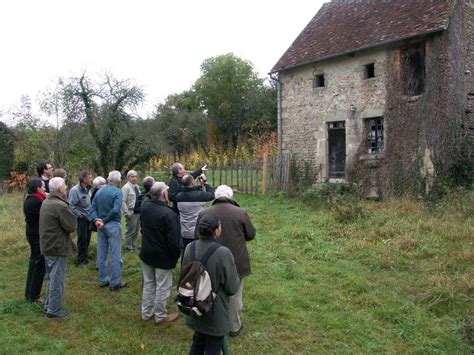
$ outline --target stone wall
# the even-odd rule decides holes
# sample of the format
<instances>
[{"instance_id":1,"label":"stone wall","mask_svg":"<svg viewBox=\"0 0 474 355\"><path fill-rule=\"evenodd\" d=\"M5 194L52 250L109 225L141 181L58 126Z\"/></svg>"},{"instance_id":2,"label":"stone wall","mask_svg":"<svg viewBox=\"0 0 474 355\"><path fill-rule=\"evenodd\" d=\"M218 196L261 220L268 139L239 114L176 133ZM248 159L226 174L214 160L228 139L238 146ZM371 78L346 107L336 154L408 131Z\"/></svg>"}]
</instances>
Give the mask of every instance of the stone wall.
<instances>
[{"instance_id":1,"label":"stone wall","mask_svg":"<svg viewBox=\"0 0 474 355\"><path fill-rule=\"evenodd\" d=\"M346 133L346 166L354 159L361 143L365 142L364 119L370 117L383 116L384 112L386 92L385 87L385 64L387 56L385 49L379 49L358 54L348 57L326 61L281 73L280 78L282 85L282 151L291 153L293 157L310 162L316 169L320 170L316 182L322 182L328 180L328 161L327 122L345 121ZM370 63L375 63L375 78L364 79L365 65ZM325 82L325 87L314 87L313 83L314 75L324 74Z\"/></svg>"},{"instance_id":2,"label":"stone wall","mask_svg":"<svg viewBox=\"0 0 474 355\"><path fill-rule=\"evenodd\" d=\"M427 37L399 43L389 48L382 47L285 71L280 74L282 95L281 110L281 149L297 159L310 162L319 172L315 183L328 181L328 122L344 121L346 129L346 175L350 181L359 180L370 192L375 197L411 190L416 193L429 190L437 173L434 166L448 168L458 154L460 126L471 132L474 111L474 0L458 0L453 8L448 30ZM425 50L425 91L419 96L405 96L402 88L403 80L401 73L403 51L405 46L422 42ZM366 118L384 116L385 153L381 156L367 158L366 139ZM375 78L364 79L364 65L375 62ZM314 76L324 74L325 86L320 88L313 86Z\"/></svg>"}]
</instances>

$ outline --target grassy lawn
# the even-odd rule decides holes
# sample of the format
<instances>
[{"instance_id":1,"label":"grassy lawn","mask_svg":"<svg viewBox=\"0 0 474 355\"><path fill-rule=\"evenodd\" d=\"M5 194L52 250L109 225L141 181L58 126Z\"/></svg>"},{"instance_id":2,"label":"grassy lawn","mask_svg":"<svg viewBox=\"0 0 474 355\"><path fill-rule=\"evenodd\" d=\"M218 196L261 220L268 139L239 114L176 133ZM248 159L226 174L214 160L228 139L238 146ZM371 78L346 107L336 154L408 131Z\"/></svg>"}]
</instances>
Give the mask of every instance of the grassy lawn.
<instances>
[{"instance_id":1,"label":"grassy lawn","mask_svg":"<svg viewBox=\"0 0 474 355\"><path fill-rule=\"evenodd\" d=\"M474 192L464 192L450 196L436 206L428 208L421 202L408 199L374 202L347 197L332 203L319 199L295 200L281 195L265 196L236 195L236 200L247 209L257 228L257 238L248 244L254 274L246 278L244 290L244 330L240 337L228 340L230 353L269 354L346 352L371 353L378 352L401 353L473 353L474 346ZM21 194L0 195L0 353L41 352L68 353L151 353L182 354L188 352L192 334L181 317L176 323L157 327L140 319L141 289L141 275L140 262L137 254L124 254L123 279L129 282L129 287L114 293L98 287L95 265L77 269L69 259L64 308L73 312L70 318L58 321L46 320L40 306L26 303L23 298L29 250L24 234ZM96 237L94 233L91 249L94 255ZM170 298L169 311L177 311Z\"/></svg>"}]
</instances>

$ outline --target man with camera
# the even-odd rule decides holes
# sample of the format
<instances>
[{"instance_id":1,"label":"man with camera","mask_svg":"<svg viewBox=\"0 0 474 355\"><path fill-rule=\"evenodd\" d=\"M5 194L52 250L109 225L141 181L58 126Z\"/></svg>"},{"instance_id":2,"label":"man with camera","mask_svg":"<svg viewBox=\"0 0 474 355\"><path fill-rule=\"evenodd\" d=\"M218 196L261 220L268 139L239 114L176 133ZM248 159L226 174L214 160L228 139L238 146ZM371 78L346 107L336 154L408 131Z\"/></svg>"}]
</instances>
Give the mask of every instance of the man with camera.
<instances>
[{"instance_id":1,"label":"man with camera","mask_svg":"<svg viewBox=\"0 0 474 355\"><path fill-rule=\"evenodd\" d=\"M184 187L182 179L185 174L184 166L181 163L177 162L172 165L172 177L168 185L169 187L168 193L169 197L169 201L171 201L173 208L178 214L179 212L177 205L176 196L182 189ZM207 170L207 165L204 165L203 167L189 174L195 179L200 175Z\"/></svg>"},{"instance_id":2,"label":"man with camera","mask_svg":"<svg viewBox=\"0 0 474 355\"><path fill-rule=\"evenodd\" d=\"M182 250L184 251L187 245L193 241L196 223L199 214L203 209L207 201L212 201L214 198L214 190L210 185L206 184L206 175L202 174L197 178L201 186L195 186L195 181L192 175L186 175L182 177L183 189L175 195L175 199L179 211L181 230L181 242Z\"/></svg>"}]
</instances>

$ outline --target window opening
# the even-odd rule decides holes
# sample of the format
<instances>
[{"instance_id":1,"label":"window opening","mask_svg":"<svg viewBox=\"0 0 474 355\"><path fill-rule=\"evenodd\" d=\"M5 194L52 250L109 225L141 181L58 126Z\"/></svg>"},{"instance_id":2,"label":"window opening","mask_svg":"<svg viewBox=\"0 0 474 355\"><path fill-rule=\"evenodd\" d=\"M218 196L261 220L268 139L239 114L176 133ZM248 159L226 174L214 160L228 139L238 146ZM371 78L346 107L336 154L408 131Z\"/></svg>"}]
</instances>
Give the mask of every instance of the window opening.
<instances>
[{"instance_id":1,"label":"window opening","mask_svg":"<svg viewBox=\"0 0 474 355\"><path fill-rule=\"evenodd\" d=\"M328 128L331 129L344 129L345 127L345 122L343 121L339 121L337 122L329 122L328 124Z\"/></svg>"},{"instance_id":2,"label":"window opening","mask_svg":"<svg viewBox=\"0 0 474 355\"><path fill-rule=\"evenodd\" d=\"M321 75L315 75L313 82L313 88L324 87L325 85L325 81L324 74L319 74Z\"/></svg>"},{"instance_id":3,"label":"window opening","mask_svg":"<svg viewBox=\"0 0 474 355\"><path fill-rule=\"evenodd\" d=\"M375 77L375 65L374 63L370 63L370 64L365 65L365 76L364 78L366 79Z\"/></svg>"},{"instance_id":4,"label":"window opening","mask_svg":"<svg viewBox=\"0 0 474 355\"><path fill-rule=\"evenodd\" d=\"M419 95L423 93L425 89L425 53L423 45L419 45L406 48L403 57L404 63L404 76L405 94L409 96L414 96Z\"/></svg>"},{"instance_id":5,"label":"window opening","mask_svg":"<svg viewBox=\"0 0 474 355\"><path fill-rule=\"evenodd\" d=\"M379 117L380 118L372 118L367 120L368 124L368 153L371 154L383 153L384 149L384 135L383 118Z\"/></svg>"}]
</instances>

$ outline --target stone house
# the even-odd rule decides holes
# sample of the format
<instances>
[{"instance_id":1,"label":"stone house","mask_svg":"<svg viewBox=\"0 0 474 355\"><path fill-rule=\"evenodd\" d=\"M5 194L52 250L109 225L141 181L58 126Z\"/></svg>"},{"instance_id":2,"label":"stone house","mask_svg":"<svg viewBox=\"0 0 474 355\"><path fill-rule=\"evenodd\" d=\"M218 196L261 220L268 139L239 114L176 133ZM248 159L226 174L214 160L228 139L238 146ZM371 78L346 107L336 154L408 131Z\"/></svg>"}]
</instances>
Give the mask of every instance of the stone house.
<instances>
[{"instance_id":1,"label":"stone house","mask_svg":"<svg viewBox=\"0 0 474 355\"><path fill-rule=\"evenodd\" d=\"M278 124L280 153L290 153L293 159L307 162L315 173L315 184L330 181L360 181L369 196L376 197L409 190L420 192L430 189L437 176L448 171L459 162L459 157L466 146L472 147L474 88L474 0L335 0L325 3L272 69L270 75L278 84ZM461 164L473 164L471 155Z\"/></svg>"}]
</instances>

